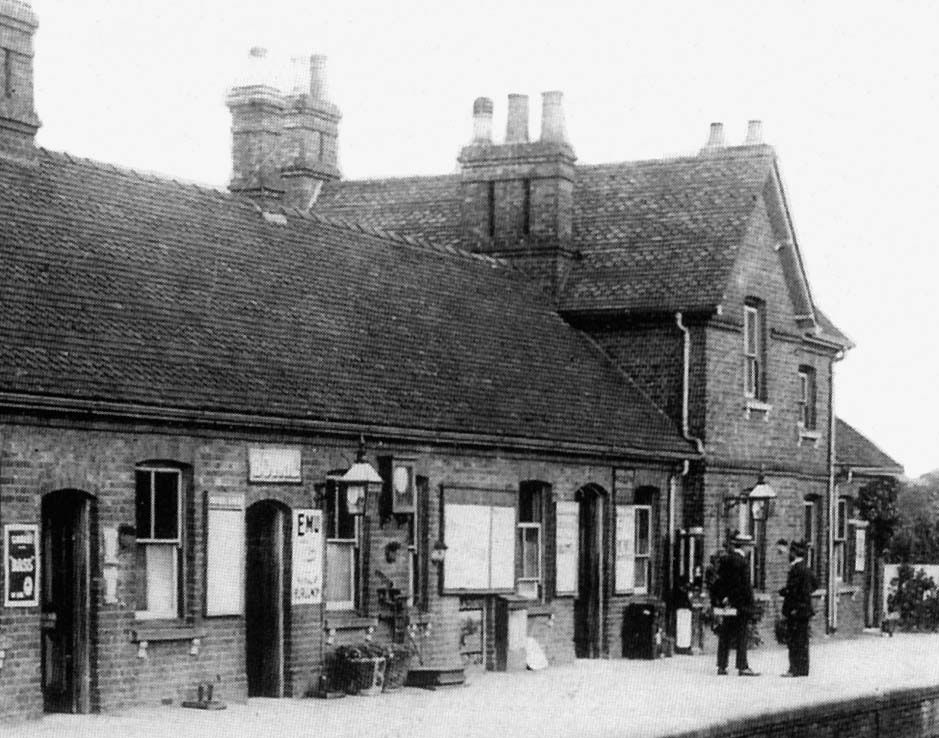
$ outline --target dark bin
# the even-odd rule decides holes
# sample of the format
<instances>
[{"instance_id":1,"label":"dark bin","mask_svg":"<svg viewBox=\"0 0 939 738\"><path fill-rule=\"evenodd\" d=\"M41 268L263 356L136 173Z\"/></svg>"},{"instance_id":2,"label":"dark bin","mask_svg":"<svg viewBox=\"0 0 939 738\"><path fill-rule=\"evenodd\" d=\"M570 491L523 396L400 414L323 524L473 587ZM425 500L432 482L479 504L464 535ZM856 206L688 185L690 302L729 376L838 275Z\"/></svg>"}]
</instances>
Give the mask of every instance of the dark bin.
<instances>
[{"instance_id":1,"label":"dark bin","mask_svg":"<svg viewBox=\"0 0 939 738\"><path fill-rule=\"evenodd\" d=\"M658 627L658 617L657 608L654 603L630 603L625 610L622 631L623 657L631 659L646 659L650 660L656 658L656 638Z\"/></svg>"}]
</instances>

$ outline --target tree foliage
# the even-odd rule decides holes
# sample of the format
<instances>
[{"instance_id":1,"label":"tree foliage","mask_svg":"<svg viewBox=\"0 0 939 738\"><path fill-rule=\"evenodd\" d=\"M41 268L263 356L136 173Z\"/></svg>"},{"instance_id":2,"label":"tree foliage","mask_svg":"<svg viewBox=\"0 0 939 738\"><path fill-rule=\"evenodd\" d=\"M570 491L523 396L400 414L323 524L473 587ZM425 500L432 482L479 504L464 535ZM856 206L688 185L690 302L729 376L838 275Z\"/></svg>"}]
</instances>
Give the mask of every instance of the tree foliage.
<instances>
[{"instance_id":1,"label":"tree foliage","mask_svg":"<svg viewBox=\"0 0 939 738\"><path fill-rule=\"evenodd\" d=\"M894 477L876 478L860 488L855 503L856 509L861 518L869 522L869 534L878 553L884 551L890 543L901 521L898 505L899 483Z\"/></svg>"}]
</instances>

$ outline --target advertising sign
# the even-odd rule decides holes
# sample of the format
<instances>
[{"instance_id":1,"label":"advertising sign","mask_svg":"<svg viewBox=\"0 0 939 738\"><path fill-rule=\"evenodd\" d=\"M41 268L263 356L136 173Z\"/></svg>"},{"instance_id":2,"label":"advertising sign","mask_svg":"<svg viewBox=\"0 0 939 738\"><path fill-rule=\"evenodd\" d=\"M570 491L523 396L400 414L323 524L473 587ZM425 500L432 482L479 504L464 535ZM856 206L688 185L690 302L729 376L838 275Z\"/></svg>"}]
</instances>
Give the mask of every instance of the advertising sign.
<instances>
[{"instance_id":1,"label":"advertising sign","mask_svg":"<svg viewBox=\"0 0 939 738\"><path fill-rule=\"evenodd\" d=\"M301 467L301 454L299 448L284 447L286 448L249 448L248 466L249 470L249 482L256 483L298 483L302 482Z\"/></svg>"},{"instance_id":2,"label":"advertising sign","mask_svg":"<svg viewBox=\"0 0 939 738\"><path fill-rule=\"evenodd\" d=\"M314 509L295 509L291 511L292 543L292 571L291 600L292 604L317 604L323 602L323 571L324 561L323 552L324 536L322 511Z\"/></svg>"},{"instance_id":3,"label":"advertising sign","mask_svg":"<svg viewBox=\"0 0 939 738\"><path fill-rule=\"evenodd\" d=\"M39 530L37 524L5 524L4 529L5 607L33 607L39 605L38 573L39 569Z\"/></svg>"}]
</instances>

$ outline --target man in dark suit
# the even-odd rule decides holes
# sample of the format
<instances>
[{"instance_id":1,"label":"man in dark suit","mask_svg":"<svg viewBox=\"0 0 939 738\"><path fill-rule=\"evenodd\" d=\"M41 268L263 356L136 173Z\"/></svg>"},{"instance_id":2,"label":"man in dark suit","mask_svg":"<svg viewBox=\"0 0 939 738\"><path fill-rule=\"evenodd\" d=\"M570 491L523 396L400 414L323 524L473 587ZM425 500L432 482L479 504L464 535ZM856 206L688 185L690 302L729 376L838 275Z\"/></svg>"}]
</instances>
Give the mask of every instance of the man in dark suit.
<instances>
[{"instance_id":1,"label":"man in dark suit","mask_svg":"<svg viewBox=\"0 0 939 738\"><path fill-rule=\"evenodd\" d=\"M725 616L718 630L718 643L717 666L719 675L726 675L730 648L734 647L736 654L736 667L740 676L759 676L749 667L747 658L748 634L748 622L753 609L754 598L750 581L749 565L743 550L744 546L752 544L752 539L735 531L731 536L731 549L721 557L718 564L716 578L711 592L712 606L717 607L730 607L736 609L736 615Z\"/></svg>"},{"instance_id":2,"label":"man in dark suit","mask_svg":"<svg viewBox=\"0 0 939 738\"><path fill-rule=\"evenodd\" d=\"M786 626L786 637L789 659L789 671L782 676L793 677L809 676L809 621L814 613L812 605L812 593L818 586L816 575L806 565L805 558L807 547L805 543L793 541L790 547L790 566L786 586L780 593L783 597L782 611Z\"/></svg>"}]
</instances>

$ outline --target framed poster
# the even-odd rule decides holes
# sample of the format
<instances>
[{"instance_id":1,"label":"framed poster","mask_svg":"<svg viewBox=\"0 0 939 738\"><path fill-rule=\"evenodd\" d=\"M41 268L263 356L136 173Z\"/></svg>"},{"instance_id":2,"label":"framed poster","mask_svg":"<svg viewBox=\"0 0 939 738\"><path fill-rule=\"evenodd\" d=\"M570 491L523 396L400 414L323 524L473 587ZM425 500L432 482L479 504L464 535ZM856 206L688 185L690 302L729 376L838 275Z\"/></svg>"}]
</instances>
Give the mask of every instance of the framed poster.
<instances>
[{"instance_id":1,"label":"framed poster","mask_svg":"<svg viewBox=\"0 0 939 738\"><path fill-rule=\"evenodd\" d=\"M208 492L206 569L207 573L206 592L206 616L239 615L244 613L245 530L244 495L240 493L224 492Z\"/></svg>"},{"instance_id":2,"label":"framed poster","mask_svg":"<svg viewBox=\"0 0 939 738\"><path fill-rule=\"evenodd\" d=\"M293 509L291 513L292 533L292 559L291 604L318 604L323 602L324 537L323 522L323 511L318 509Z\"/></svg>"},{"instance_id":3,"label":"framed poster","mask_svg":"<svg viewBox=\"0 0 939 738\"><path fill-rule=\"evenodd\" d=\"M635 506L629 505L616 505L615 541L615 566L614 577L616 593L624 593L632 591L635 585Z\"/></svg>"},{"instance_id":4,"label":"framed poster","mask_svg":"<svg viewBox=\"0 0 939 738\"><path fill-rule=\"evenodd\" d=\"M444 592L510 592L514 590L515 562L515 530L516 512L514 507L473 504L446 504L444 512L444 538L447 548L444 570Z\"/></svg>"},{"instance_id":5,"label":"framed poster","mask_svg":"<svg viewBox=\"0 0 939 738\"><path fill-rule=\"evenodd\" d=\"M576 594L578 589L579 539L579 503L568 501L557 501L556 507L556 595Z\"/></svg>"},{"instance_id":6,"label":"framed poster","mask_svg":"<svg viewBox=\"0 0 939 738\"><path fill-rule=\"evenodd\" d=\"M5 524L3 528L4 551L5 591L4 603L6 607L35 607L39 605L39 526L35 524Z\"/></svg>"}]
</instances>

